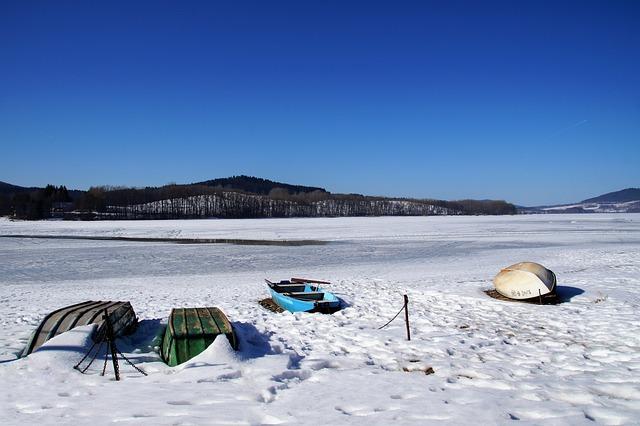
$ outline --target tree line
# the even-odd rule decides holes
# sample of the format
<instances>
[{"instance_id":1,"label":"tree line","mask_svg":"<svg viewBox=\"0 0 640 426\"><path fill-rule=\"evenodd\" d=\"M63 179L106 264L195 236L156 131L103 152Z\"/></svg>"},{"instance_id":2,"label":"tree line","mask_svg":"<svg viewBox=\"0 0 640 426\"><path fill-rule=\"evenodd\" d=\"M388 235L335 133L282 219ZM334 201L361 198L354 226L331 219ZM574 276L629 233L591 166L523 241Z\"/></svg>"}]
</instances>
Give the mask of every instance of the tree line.
<instances>
[{"instance_id":1,"label":"tree line","mask_svg":"<svg viewBox=\"0 0 640 426\"><path fill-rule=\"evenodd\" d=\"M47 185L45 188L28 191L20 191L9 193L0 194L0 215L5 216L12 216L18 218L31 220L47 218L51 217L52 210L56 203L71 203L72 199L66 187L62 185L61 186Z\"/></svg>"},{"instance_id":2,"label":"tree line","mask_svg":"<svg viewBox=\"0 0 640 426\"><path fill-rule=\"evenodd\" d=\"M163 199L142 204L110 205L105 216L122 219L169 219L192 218L266 218L311 217L370 216L413 216L459 214L459 212L420 201L332 198L308 202L272 198L265 196L235 192L223 192L219 193L178 198Z\"/></svg>"},{"instance_id":3,"label":"tree line","mask_svg":"<svg viewBox=\"0 0 640 426\"><path fill-rule=\"evenodd\" d=\"M158 188L149 187L141 189L123 188L91 188L80 202L86 210L102 213L104 217L128 219L167 219L216 217L223 218L314 217L363 216L485 215L516 214L515 206L504 201L484 200L467 200L453 201L374 197L357 194L333 194L320 190L293 193L283 188L272 188L267 195L253 194L238 190L230 190L200 185L169 185Z\"/></svg>"}]
</instances>

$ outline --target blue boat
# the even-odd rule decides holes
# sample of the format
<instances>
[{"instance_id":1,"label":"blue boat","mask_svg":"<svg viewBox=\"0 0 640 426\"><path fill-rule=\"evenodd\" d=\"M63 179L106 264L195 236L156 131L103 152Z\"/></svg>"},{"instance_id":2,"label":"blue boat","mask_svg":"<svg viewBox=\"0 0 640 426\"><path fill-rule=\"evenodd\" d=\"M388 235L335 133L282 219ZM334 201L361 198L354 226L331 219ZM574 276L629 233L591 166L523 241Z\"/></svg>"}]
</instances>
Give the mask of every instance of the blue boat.
<instances>
[{"instance_id":1,"label":"blue boat","mask_svg":"<svg viewBox=\"0 0 640 426\"><path fill-rule=\"evenodd\" d=\"M332 313L340 309L341 305L340 299L333 294L322 289L318 284L330 284L329 282L299 278L292 278L291 280L287 280L276 283L265 280L269 288L273 301L282 308L291 312L309 312Z\"/></svg>"}]
</instances>

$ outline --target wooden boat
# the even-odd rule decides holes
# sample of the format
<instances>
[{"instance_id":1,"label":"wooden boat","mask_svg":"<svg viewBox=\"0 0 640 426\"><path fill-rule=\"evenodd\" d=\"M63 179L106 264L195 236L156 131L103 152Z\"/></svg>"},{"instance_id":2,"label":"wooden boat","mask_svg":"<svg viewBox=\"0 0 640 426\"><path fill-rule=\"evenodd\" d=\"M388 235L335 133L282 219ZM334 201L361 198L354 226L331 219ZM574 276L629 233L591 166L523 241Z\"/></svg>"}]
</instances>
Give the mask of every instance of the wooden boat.
<instances>
[{"instance_id":1,"label":"wooden boat","mask_svg":"<svg viewBox=\"0 0 640 426\"><path fill-rule=\"evenodd\" d=\"M237 349L238 343L232 326L224 313L216 307L204 307L200 308L176 308L171 311L161 346L161 355L164 361L170 366L175 366L185 362L204 351L219 335L225 335L233 349Z\"/></svg>"},{"instance_id":2,"label":"wooden boat","mask_svg":"<svg viewBox=\"0 0 640 426\"><path fill-rule=\"evenodd\" d=\"M322 289L318 284L331 284L326 281L312 280L301 278L293 278L290 280L280 281L278 284L265 279L270 291L273 301L282 308L291 312L312 312L331 313L340 309L341 305L341 300L331 293Z\"/></svg>"},{"instance_id":3,"label":"wooden boat","mask_svg":"<svg viewBox=\"0 0 640 426\"><path fill-rule=\"evenodd\" d=\"M131 332L137 324L137 319L134 310L129 302L115 301L87 301L59 309L52 312L45 317L32 335L21 356L27 356L53 337L70 330L75 327L91 324L99 324L99 329L103 323L103 316L106 309L113 327L114 333L117 337ZM100 333L94 333L93 338Z\"/></svg>"},{"instance_id":4,"label":"wooden boat","mask_svg":"<svg viewBox=\"0 0 640 426\"><path fill-rule=\"evenodd\" d=\"M556 286L556 277L554 273L538 263L528 262L521 262L502 269L493 280L496 291L502 295L508 298L521 300L534 299L551 296L555 296Z\"/></svg>"}]
</instances>

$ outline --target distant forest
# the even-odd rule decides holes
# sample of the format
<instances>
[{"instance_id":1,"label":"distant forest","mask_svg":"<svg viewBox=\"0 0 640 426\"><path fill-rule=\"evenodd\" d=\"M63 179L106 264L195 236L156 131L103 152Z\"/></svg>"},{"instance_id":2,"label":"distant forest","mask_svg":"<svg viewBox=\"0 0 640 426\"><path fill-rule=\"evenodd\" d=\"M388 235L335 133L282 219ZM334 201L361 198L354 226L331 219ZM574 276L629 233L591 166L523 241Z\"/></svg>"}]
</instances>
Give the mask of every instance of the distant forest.
<instances>
[{"instance_id":1,"label":"distant forest","mask_svg":"<svg viewBox=\"0 0 640 426\"><path fill-rule=\"evenodd\" d=\"M21 219L41 219L53 217L68 219L98 220L103 219L154 219L308 217L369 216L480 215L516 214L515 206L504 201L486 200L467 200L453 201L376 197L353 194L333 194L322 188L291 185L248 176L233 177L183 185L173 184L160 187L132 188L103 186L91 188L87 191L70 191L63 186L49 185L45 188L26 188L0 183L0 215L10 216Z\"/></svg>"},{"instance_id":2,"label":"distant forest","mask_svg":"<svg viewBox=\"0 0 640 426\"><path fill-rule=\"evenodd\" d=\"M50 217L55 205L64 203L71 204L73 203L70 193L65 186L60 186L48 185L44 188L24 188L11 185L0 182L0 216L10 216L21 219L42 219Z\"/></svg>"}]
</instances>

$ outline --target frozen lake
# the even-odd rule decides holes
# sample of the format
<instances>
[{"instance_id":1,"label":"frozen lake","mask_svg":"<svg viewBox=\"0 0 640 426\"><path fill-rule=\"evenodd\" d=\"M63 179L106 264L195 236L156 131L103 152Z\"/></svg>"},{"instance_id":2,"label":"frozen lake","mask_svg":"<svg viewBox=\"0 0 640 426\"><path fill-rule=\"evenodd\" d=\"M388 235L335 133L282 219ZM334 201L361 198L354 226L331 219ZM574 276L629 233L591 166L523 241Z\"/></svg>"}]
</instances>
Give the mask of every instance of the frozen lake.
<instances>
[{"instance_id":1,"label":"frozen lake","mask_svg":"<svg viewBox=\"0 0 640 426\"><path fill-rule=\"evenodd\" d=\"M162 424L224 423L231 424L403 423L420 424L441 421L458 424L474 419L479 424L505 423L516 418L530 423L583 424L627 424L640 422L640 214L595 215L541 215L502 217L440 217L82 222L13 222L0 218L0 379L7 390L0 401L0 418L6 423L108 423L116 421ZM119 384L97 374L82 375L71 368L82 355L79 351L40 351L23 360L14 360L43 316L55 308L89 299L130 300L141 321L141 327L121 345L150 375L145 378L124 367L125 379ZM234 354L220 340L186 366L166 368L153 349L172 306L221 306L237 328L242 347ZM284 279L299 275L333 281L330 287L350 305L332 316L313 314L272 314L255 303L268 295L262 279ZM483 293L501 267L524 260L539 262L555 271L565 303L555 306L537 306L491 300ZM213 239L321 240L326 245L270 246L23 238L19 235ZM402 321L377 330L400 309L403 293L409 294L413 341L405 341ZM88 332L67 338L80 349ZM433 367L435 374L424 375L426 367Z\"/></svg>"}]
</instances>

